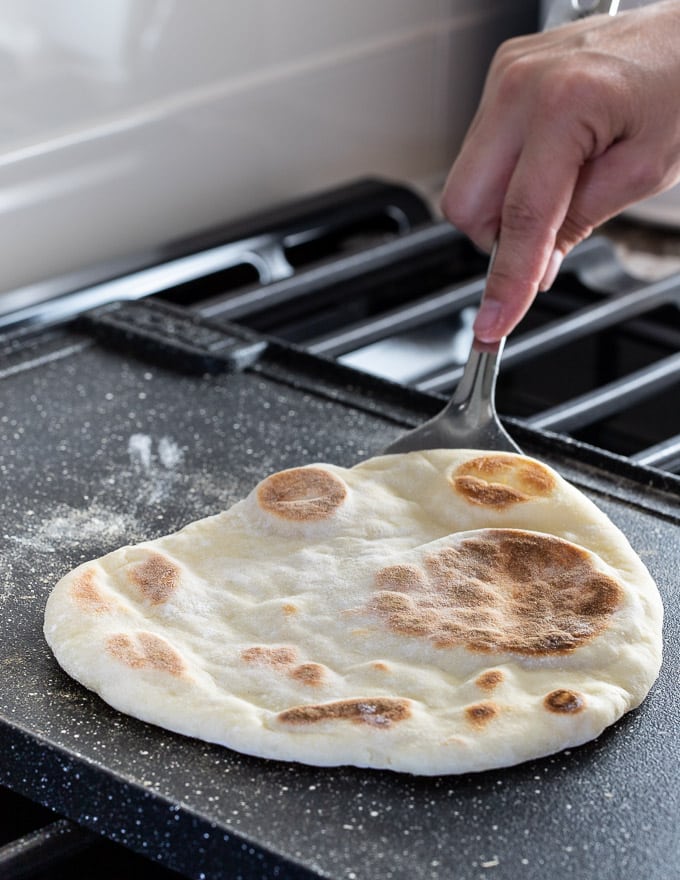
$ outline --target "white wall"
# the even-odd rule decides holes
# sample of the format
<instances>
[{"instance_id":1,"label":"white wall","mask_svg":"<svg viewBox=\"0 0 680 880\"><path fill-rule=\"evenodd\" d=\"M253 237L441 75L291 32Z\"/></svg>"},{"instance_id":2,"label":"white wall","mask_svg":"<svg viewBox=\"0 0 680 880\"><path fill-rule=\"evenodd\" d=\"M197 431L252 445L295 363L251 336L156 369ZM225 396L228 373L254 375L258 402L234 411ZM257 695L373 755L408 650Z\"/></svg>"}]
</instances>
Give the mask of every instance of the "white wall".
<instances>
[{"instance_id":1,"label":"white wall","mask_svg":"<svg viewBox=\"0 0 680 880\"><path fill-rule=\"evenodd\" d=\"M502 38L535 28L537 3L528 0L287 0L6 0L0 4L0 292L114 256L133 253L260 207L367 173L421 182L445 172L475 105L490 55Z\"/></svg>"}]
</instances>

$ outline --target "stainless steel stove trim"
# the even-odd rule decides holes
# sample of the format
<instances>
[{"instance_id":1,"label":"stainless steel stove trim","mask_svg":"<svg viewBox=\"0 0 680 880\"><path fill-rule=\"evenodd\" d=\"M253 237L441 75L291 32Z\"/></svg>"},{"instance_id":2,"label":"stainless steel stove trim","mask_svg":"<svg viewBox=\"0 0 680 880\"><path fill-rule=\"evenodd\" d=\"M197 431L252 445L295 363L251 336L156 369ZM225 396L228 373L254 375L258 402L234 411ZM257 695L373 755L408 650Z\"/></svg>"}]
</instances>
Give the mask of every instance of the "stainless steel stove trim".
<instances>
[{"instance_id":1,"label":"stainless steel stove trim","mask_svg":"<svg viewBox=\"0 0 680 880\"><path fill-rule=\"evenodd\" d=\"M173 260L51 299L36 303L0 316L0 331L28 324L55 324L74 317L84 311L118 300L135 300L154 295L162 291L238 265L250 264L257 271L260 282L264 284L290 276L293 270L282 251L272 241L270 236L263 235L234 243L226 244Z\"/></svg>"}]
</instances>

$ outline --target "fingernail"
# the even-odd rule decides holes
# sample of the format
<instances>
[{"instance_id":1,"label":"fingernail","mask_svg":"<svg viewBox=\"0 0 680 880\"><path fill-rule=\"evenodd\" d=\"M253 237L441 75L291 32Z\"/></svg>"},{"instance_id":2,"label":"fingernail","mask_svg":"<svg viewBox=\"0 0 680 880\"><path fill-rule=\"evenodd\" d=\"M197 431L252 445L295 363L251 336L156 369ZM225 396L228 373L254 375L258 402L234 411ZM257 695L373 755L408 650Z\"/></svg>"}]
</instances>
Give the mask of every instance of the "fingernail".
<instances>
[{"instance_id":1,"label":"fingernail","mask_svg":"<svg viewBox=\"0 0 680 880\"><path fill-rule=\"evenodd\" d=\"M543 277L539 285L539 290L543 292L547 291L553 284L558 273L564 256L560 250L554 249L552 253Z\"/></svg>"},{"instance_id":2,"label":"fingernail","mask_svg":"<svg viewBox=\"0 0 680 880\"><path fill-rule=\"evenodd\" d=\"M499 340L503 334L497 332L497 328L502 311L502 304L496 300L488 300L483 300L473 326L473 330L476 338L482 342L495 342Z\"/></svg>"}]
</instances>

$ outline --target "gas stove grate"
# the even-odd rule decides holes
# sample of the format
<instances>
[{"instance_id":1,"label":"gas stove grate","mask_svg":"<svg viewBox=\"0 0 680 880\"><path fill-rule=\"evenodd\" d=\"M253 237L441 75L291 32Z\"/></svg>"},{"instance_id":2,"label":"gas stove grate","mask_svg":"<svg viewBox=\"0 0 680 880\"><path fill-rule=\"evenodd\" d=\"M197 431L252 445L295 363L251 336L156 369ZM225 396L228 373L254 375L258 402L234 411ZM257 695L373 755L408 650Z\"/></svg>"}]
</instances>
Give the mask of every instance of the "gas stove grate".
<instances>
[{"instance_id":1,"label":"gas stove grate","mask_svg":"<svg viewBox=\"0 0 680 880\"><path fill-rule=\"evenodd\" d=\"M367 180L321 194L167 248L162 261L150 262L156 254L129 260L131 271L107 278L105 268L80 275L96 282L79 286L75 278L52 281L52 296L0 315L0 332L36 323L58 323L108 301L157 297L217 322L233 322L377 375L445 398L458 382L471 340L471 321L483 290L486 258L447 223L433 219L426 203L406 187ZM673 403L680 381L680 274L646 284L630 276L619 263L609 242L593 237L567 257L551 293L541 295L506 347L498 385L498 412L534 427L571 436L643 465L680 473L680 435Z\"/></svg>"}]
</instances>

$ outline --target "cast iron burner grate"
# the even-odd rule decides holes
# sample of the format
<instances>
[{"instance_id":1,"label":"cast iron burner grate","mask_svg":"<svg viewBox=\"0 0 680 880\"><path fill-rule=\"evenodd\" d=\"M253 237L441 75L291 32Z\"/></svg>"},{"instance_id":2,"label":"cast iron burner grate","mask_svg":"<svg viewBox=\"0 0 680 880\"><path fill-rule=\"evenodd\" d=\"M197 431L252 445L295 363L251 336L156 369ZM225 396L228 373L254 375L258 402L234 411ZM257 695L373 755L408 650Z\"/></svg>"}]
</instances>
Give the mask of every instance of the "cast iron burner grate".
<instances>
[{"instance_id":1,"label":"cast iron burner grate","mask_svg":"<svg viewBox=\"0 0 680 880\"><path fill-rule=\"evenodd\" d=\"M485 258L448 224L433 219L425 202L405 187L368 179L310 198L168 247L165 253L130 259L125 272L107 280L107 274L122 267L102 267L8 296L9 303L29 303L0 316L0 331L28 323L57 321L112 300L154 297L182 306L214 321L236 323L369 372L435 394L449 396L459 378L471 339L471 322L482 292ZM680 436L675 403L680 377L680 273L654 282L637 281L622 268L609 241L596 237L580 246L566 260L551 292L540 297L506 347L498 389L498 410L531 426L566 435L644 465L680 473Z\"/></svg>"}]
</instances>

